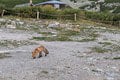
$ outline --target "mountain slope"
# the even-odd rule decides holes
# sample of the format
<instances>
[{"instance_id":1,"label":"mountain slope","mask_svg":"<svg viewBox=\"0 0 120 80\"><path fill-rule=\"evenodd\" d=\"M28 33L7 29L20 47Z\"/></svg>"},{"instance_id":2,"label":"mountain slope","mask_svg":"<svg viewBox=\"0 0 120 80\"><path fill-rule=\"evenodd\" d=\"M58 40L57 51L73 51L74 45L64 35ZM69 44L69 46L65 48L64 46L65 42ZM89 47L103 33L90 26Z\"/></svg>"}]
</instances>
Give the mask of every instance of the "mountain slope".
<instances>
[{"instance_id":1,"label":"mountain slope","mask_svg":"<svg viewBox=\"0 0 120 80\"><path fill-rule=\"evenodd\" d=\"M73 8L78 9L83 9L89 11L97 11L95 12L101 11L105 12L108 11L106 12L120 13L120 0L76 0L76 3L74 3L74 0L60 0L66 3Z\"/></svg>"}]
</instances>

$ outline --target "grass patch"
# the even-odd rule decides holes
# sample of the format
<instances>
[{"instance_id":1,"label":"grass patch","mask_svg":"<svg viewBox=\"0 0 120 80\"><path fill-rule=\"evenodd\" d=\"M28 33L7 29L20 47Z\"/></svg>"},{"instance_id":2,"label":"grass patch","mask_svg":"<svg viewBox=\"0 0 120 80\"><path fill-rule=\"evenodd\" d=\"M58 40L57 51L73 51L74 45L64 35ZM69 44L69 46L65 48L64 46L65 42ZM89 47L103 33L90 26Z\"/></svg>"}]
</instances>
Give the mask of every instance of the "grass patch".
<instances>
[{"instance_id":1,"label":"grass patch","mask_svg":"<svg viewBox=\"0 0 120 80\"><path fill-rule=\"evenodd\" d=\"M99 35L100 34L97 34L95 30L93 29L95 28L82 28L80 32L80 37L82 37L84 38L79 41L82 42L86 42L91 41L95 41L96 39Z\"/></svg>"},{"instance_id":2,"label":"grass patch","mask_svg":"<svg viewBox=\"0 0 120 80\"><path fill-rule=\"evenodd\" d=\"M0 53L0 59L12 57L13 56L8 56L7 54L9 53Z\"/></svg>"},{"instance_id":3,"label":"grass patch","mask_svg":"<svg viewBox=\"0 0 120 80\"><path fill-rule=\"evenodd\" d=\"M53 41L54 39L55 38L47 37L33 37L33 39L38 40L42 40L49 41Z\"/></svg>"},{"instance_id":4,"label":"grass patch","mask_svg":"<svg viewBox=\"0 0 120 80\"><path fill-rule=\"evenodd\" d=\"M56 27L58 28L54 28L52 29L56 30L57 33L56 36L46 37L47 36L43 37L33 37L33 39L38 40L53 41L71 41L84 42L93 41L97 39L95 38L99 36L99 34L95 33L97 32L92 30L94 29L82 27L78 27L77 30L74 30L74 28L72 29L66 28ZM43 34L43 36L47 34L48 36L48 34L51 35L55 35L51 32L40 32L38 33Z\"/></svg>"},{"instance_id":5,"label":"grass patch","mask_svg":"<svg viewBox=\"0 0 120 80\"><path fill-rule=\"evenodd\" d=\"M91 71L99 73L98 72L100 71L96 70L92 69L94 70Z\"/></svg>"},{"instance_id":6,"label":"grass patch","mask_svg":"<svg viewBox=\"0 0 120 80\"><path fill-rule=\"evenodd\" d=\"M16 29L21 30L28 30L24 27L17 26Z\"/></svg>"},{"instance_id":7,"label":"grass patch","mask_svg":"<svg viewBox=\"0 0 120 80\"><path fill-rule=\"evenodd\" d=\"M102 47L103 47L110 51L111 52L115 52L120 51L120 46L116 44L114 44L110 42L99 42L97 43L102 45Z\"/></svg>"},{"instance_id":8,"label":"grass patch","mask_svg":"<svg viewBox=\"0 0 120 80\"><path fill-rule=\"evenodd\" d=\"M100 44L104 47L112 45L112 43L110 42L98 42L98 44Z\"/></svg>"},{"instance_id":9,"label":"grass patch","mask_svg":"<svg viewBox=\"0 0 120 80\"><path fill-rule=\"evenodd\" d=\"M39 34L46 34L53 35L55 33L49 32L39 32Z\"/></svg>"},{"instance_id":10,"label":"grass patch","mask_svg":"<svg viewBox=\"0 0 120 80\"><path fill-rule=\"evenodd\" d=\"M119 60L120 58L120 57L115 57L112 59L117 60Z\"/></svg>"},{"instance_id":11,"label":"grass patch","mask_svg":"<svg viewBox=\"0 0 120 80\"><path fill-rule=\"evenodd\" d=\"M92 47L92 51L99 53L104 53L109 51L109 50L102 47L96 46L97 47Z\"/></svg>"},{"instance_id":12,"label":"grass patch","mask_svg":"<svg viewBox=\"0 0 120 80\"><path fill-rule=\"evenodd\" d=\"M114 44L109 47L113 53L114 52L120 51L120 45Z\"/></svg>"},{"instance_id":13,"label":"grass patch","mask_svg":"<svg viewBox=\"0 0 120 80\"><path fill-rule=\"evenodd\" d=\"M100 44L107 45L111 45L113 43L109 42L97 42Z\"/></svg>"},{"instance_id":14,"label":"grass patch","mask_svg":"<svg viewBox=\"0 0 120 80\"><path fill-rule=\"evenodd\" d=\"M15 48L13 47L18 47L24 45L32 45L37 43L27 41L25 40L20 41L14 40L1 40L0 42L0 46L4 47Z\"/></svg>"},{"instance_id":15,"label":"grass patch","mask_svg":"<svg viewBox=\"0 0 120 80\"><path fill-rule=\"evenodd\" d=\"M46 71L41 71L41 73L48 74L50 72Z\"/></svg>"},{"instance_id":16,"label":"grass patch","mask_svg":"<svg viewBox=\"0 0 120 80\"><path fill-rule=\"evenodd\" d=\"M33 39L38 40L51 41L72 41L74 40L70 39L70 36L73 36L79 34L78 32L70 30L65 30L61 28L55 28L55 29L60 31L58 32L57 36L45 37L47 36L43 37L33 37ZM51 32L39 32L39 33L44 35L45 34L49 34L53 35L53 33Z\"/></svg>"},{"instance_id":17,"label":"grass patch","mask_svg":"<svg viewBox=\"0 0 120 80\"><path fill-rule=\"evenodd\" d=\"M67 30L63 31L62 31L60 35L62 35L71 36L80 34L81 33L76 31L70 30L65 31Z\"/></svg>"},{"instance_id":18,"label":"grass patch","mask_svg":"<svg viewBox=\"0 0 120 80\"><path fill-rule=\"evenodd\" d=\"M79 42L87 42L96 40L96 38L87 38L79 40Z\"/></svg>"},{"instance_id":19,"label":"grass patch","mask_svg":"<svg viewBox=\"0 0 120 80\"><path fill-rule=\"evenodd\" d=\"M56 37L33 37L33 39L38 40L51 41L73 41L66 36L58 36Z\"/></svg>"}]
</instances>

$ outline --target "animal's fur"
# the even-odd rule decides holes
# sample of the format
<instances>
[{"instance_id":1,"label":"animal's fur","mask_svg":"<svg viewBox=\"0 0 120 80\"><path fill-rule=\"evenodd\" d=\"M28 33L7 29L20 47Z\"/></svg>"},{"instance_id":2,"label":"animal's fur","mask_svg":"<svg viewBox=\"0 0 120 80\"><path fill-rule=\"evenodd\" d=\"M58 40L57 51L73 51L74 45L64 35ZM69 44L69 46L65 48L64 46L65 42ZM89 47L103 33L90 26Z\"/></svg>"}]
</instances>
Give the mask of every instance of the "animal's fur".
<instances>
[{"instance_id":1,"label":"animal's fur","mask_svg":"<svg viewBox=\"0 0 120 80\"><path fill-rule=\"evenodd\" d=\"M45 47L41 45L42 46L37 47L32 53L32 58L35 59L38 54L39 56L38 55L39 58L42 57L42 52L46 53L45 54L46 57L48 53L49 55L49 52Z\"/></svg>"}]
</instances>

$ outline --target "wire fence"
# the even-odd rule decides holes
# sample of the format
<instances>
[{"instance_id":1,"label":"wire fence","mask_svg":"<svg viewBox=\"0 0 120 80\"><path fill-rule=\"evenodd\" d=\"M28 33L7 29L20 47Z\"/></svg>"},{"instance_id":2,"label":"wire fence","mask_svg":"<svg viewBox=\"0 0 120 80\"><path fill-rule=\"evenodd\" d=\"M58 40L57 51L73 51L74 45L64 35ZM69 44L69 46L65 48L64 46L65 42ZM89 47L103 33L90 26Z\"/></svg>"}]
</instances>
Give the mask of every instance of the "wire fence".
<instances>
[{"instance_id":1,"label":"wire fence","mask_svg":"<svg viewBox=\"0 0 120 80\"><path fill-rule=\"evenodd\" d=\"M23 16L24 14L27 18L31 18L32 16L32 15L36 15L34 18L38 19L36 20L43 19L51 19L64 20L69 20L78 21L82 19L87 20L94 21L95 22L108 24L113 25L120 27L120 20L116 21L110 21L102 20L92 19L85 17L86 16L75 14L77 13L71 14L63 14L65 15L59 14L51 14L40 12L35 12L31 14L31 17L30 16L28 13L13 13L12 12L13 17L15 15L21 17L25 17ZM10 15L11 13L10 11L3 10L3 12L1 14L2 18L3 17L5 12L9 13ZM27 15L28 15L28 16L27 17Z\"/></svg>"},{"instance_id":2,"label":"wire fence","mask_svg":"<svg viewBox=\"0 0 120 80\"><path fill-rule=\"evenodd\" d=\"M79 15L75 14L77 13L73 14L67 15L69 14L63 15L55 15L43 13L39 13L40 18L39 16L38 19L41 19L39 18L43 19L45 18L41 16L50 16L54 19L55 16L57 18L55 19L62 20L72 20L77 21L78 20L79 21L81 19L90 20L96 22L108 24L114 25L117 24L117 26L120 26L120 20L118 21L109 21L101 20L91 19L81 15Z\"/></svg>"}]
</instances>

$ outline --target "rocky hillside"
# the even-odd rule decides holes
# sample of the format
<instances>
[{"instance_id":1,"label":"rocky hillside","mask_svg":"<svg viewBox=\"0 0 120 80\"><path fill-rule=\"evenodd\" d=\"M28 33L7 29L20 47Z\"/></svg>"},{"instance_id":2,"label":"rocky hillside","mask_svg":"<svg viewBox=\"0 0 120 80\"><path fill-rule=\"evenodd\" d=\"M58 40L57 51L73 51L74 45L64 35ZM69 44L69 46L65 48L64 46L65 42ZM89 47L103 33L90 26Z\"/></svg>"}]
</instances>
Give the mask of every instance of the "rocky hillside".
<instances>
[{"instance_id":1,"label":"rocky hillside","mask_svg":"<svg viewBox=\"0 0 120 80\"><path fill-rule=\"evenodd\" d=\"M100 11L109 12L116 13L120 13L120 0L60 0L66 3L73 8L78 9L83 9L89 11L98 11L96 12Z\"/></svg>"}]
</instances>

